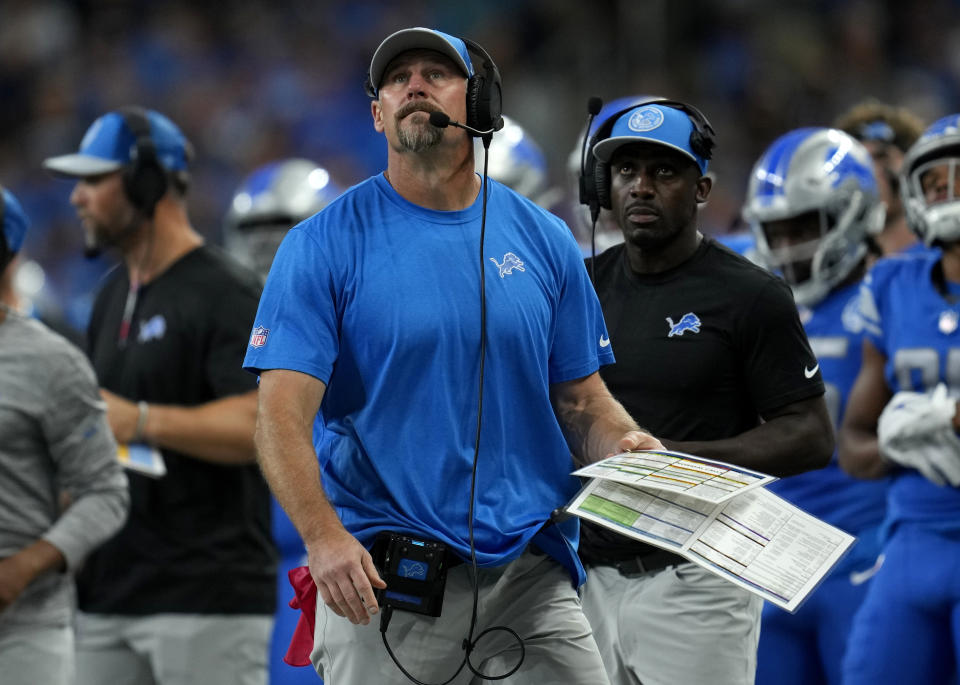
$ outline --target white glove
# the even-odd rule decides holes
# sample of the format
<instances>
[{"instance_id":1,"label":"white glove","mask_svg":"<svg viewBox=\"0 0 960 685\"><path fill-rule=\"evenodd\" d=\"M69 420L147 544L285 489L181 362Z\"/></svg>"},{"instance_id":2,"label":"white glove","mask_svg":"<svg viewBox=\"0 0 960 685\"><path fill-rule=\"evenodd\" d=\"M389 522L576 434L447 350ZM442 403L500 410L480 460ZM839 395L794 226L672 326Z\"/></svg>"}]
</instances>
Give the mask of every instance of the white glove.
<instances>
[{"instance_id":1,"label":"white glove","mask_svg":"<svg viewBox=\"0 0 960 685\"><path fill-rule=\"evenodd\" d=\"M957 409L955 400L948 396L946 386L942 383L930 394L902 391L893 396L884 409L878 421L878 442L881 455L891 461L919 471L929 480L939 485L949 482L953 486L960 486L960 440L953 427L953 419Z\"/></svg>"}]
</instances>

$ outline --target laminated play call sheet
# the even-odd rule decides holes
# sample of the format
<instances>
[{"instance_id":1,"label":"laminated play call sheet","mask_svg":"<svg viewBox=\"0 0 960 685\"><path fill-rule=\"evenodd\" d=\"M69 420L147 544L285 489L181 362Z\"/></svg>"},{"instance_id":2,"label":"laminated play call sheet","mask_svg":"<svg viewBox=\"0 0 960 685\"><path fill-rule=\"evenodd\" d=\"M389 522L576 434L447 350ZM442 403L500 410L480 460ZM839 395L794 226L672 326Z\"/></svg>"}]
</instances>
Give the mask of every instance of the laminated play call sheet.
<instances>
[{"instance_id":1,"label":"laminated play call sheet","mask_svg":"<svg viewBox=\"0 0 960 685\"><path fill-rule=\"evenodd\" d=\"M630 537L675 553L793 613L853 544L855 537L812 516L762 487L776 478L730 464L672 451L637 451L616 455L576 471L575 475L590 479L565 510Z\"/></svg>"}]
</instances>

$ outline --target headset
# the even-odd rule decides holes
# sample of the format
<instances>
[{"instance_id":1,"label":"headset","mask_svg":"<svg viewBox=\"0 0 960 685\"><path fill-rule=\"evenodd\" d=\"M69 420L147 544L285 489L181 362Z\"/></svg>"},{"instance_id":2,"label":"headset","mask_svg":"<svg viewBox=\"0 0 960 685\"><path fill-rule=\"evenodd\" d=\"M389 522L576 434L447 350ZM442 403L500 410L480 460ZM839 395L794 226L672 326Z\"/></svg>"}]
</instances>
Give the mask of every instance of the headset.
<instances>
[{"instance_id":1,"label":"headset","mask_svg":"<svg viewBox=\"0 0 960 685\"><path fill-rule=\"evenodd\" d=\"M129 200L138 210L152 218L156 205L166 192L169 185L168 173L158 160L156 146L152 137L148 114L143 108L130 106L118 110L135 139L132 162L123 171L123 185Z\"/></svg>"},{"instance_id":2,"label":"headset","mask_svg":"<svg viewBox=\"0 0 960 685\"><path fill-rule=\"evenodd\" d=\"M609 137L616 122L625 113L641 105L635 105L611 114L598 128L586 147L581 164L581 193L580 202L590 208L592 220L596 223L601 208L611 209L610 180L610 165L597 159L594 155L593 151L596 144ZM716 140L714 129L703 113L694 106L678 101L652 99L649 104L674 108L684 112L690 120L693 127L689 140L691 151L706 160L711 159Z\"/></svg>"},{"instance_id":3,"label":"headset","mask_svg":"<svg viewBox=\"0 0 960 685\"><path fill-rule=\"evenodd\" d=\"M475 73L468 78L466 97L467 120L466 124L468 132L474 137L487 137L503 127L502 110L502 79L498 68L489 53L477 43L465 38L461 38L469 51L481 58L482 73L475 69ZM372 98L377 99L377 91L368 72L364 86L365 92ZM455 122L448 124L458 126Z\"/></svg>"},{"instance_id":4,"label":"headset","mask_svg":"<svg viewBox=\"0 0 960 685\"><path fill-rule=\"evenodd\" d=\"M492 58L483 47L471 40L462 38L468 49L482 58L481 65L483 69L483 75L475 70L475 74L468 79L467 90L467 126L482 131L494 131L499 130L503 127L502 110L502 79L498 68Z\"/></svg>"}]
</instances>

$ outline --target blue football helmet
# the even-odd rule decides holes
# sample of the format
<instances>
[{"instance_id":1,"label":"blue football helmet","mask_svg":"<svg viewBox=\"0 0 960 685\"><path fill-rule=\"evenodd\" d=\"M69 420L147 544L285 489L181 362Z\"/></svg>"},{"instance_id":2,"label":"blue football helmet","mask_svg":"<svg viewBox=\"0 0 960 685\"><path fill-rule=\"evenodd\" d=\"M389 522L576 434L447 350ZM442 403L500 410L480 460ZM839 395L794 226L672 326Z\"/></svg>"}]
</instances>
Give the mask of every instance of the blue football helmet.
<instances>
[{"instance_id":1,"label":"blue football helmet","mask_svg":"<svg viewBox=\"0 0 960 685\"><path fill-rule=\"evenodd\" d=\"M767 268L782 274L791 287L798 305L811 306L820 301L859 264L867 253L866 236L879 234L883 227L886 209L879 197L873 162L865 147L849 135L837 129L819 128L803 128L788 133L775 140L755 164L751 173L743 214L754 235L759 261ZM774 249L770 246L764 223L789 219L815 212L819 221L819 237L804 242Z\"/></svg>"},{"instance_id":2,"label":"blue football helmet","mask_svg":"<svg viewBox=\"0 0 960 685\"><path fill-rule=\"evenodd\" d=\"M502 183L535 202L548 188L548 171L546 158L541 148L519 124L507 116L503 116L504 126L492 139L489 149L488 176ZM484 152L479 137L475 142L475 168L478 173L483 174Z\"/></svg>"},{"instance_id":3,"label":"blue football helmet","mask_svg":"<svg viewBox=\"0 0 960 685\"><path fill-rule=\"evenodd\" d=\"M937 241L951 243L960 239L960 147L960 115L952 114L933 123L909 149L905 155L901 169L900 186L903 203L909 225L928 246ZM931 172L940 173L939 179L927 175ZM928 186L927 192L923 191L925 179Z\"/></svg>"},{"instance_id":4,"label":"blue football helmet","mask_svg":"<svg viewBox=\"0 0 960 685\"><path fill-rule=\"evenodd\" d=\"M342 189L333 181L327 170L308 160L295 158L269 163L258 168L245 178L235 192L223 226L224 247L231 255L266 279L273 258L283 238L291 227L321 210L341 193Z\"/></svg>"}]
</instances>

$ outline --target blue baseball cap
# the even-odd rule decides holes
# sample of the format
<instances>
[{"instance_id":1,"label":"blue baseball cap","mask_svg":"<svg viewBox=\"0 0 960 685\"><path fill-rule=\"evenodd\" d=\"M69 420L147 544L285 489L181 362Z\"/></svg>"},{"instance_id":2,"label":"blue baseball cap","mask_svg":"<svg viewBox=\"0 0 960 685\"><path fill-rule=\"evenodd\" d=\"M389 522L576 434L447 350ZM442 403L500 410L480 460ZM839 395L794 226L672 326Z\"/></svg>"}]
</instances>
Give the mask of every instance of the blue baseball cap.
<instances>
[{"instance_id":1,"label":"blue baseball cap","mask_svg":"<svg viewBox=\"0 0 960 685\"><path fill-rule=\"evenodd\" d=\"M402 53L410 50L421 49L433 50L450 58L468 78L475 72L464 40L434 29L416 27L398 31L385 38L374 53L368 72L368 83L372 96L376 97L382 80L389 64Z\"/></svg>"},{"instance_id":2,"label":"blue baseball cap","mask_svg":"<svg viewBox=\"0 0 960 685\"><path fill-rule=\"evenodd\" d=\"M29 227L29 221L20 203L12 193L4 188L2 192L3 207L2 212L2 227L4 239L10 252L17 253L22 246L26 232Z\"/></svg>"},{"instance_id":3,"label":"blue baseball cap","mask_svg":"<svg viewBox=\"0 0 960 685\"><path fill-rule=\"evenodd\" d=\"M94 176L118 170L133 161L136 153L136 138L120 111L112 111L96 119L86 132L77 153L48 158L43 163L43 167L54 174L70 177L83 177ZM150 127L150 136L155 146L158 162L169 171L185 171L192 157L192 147L178 127L164 115L152 110L144 110Z\"/></svg>"},{"instance_id":4,"label":"blue baseball cap","mask_svg":"<svg viewBox=\"0 0 960 685\"><path fill-rule=\"evenodd\" d=\"M595 157L604 162L609 162L615 151L624 145L639 143L648 143L662 145L678 151L696 163L703 175L707 172L708 160L694 152L689 141L694 127L687 113L674 107L659 105L654 102L638 106L621 115L614 124L609 137L597 143L592 150Z\"/></svg>"}]
</instances>

